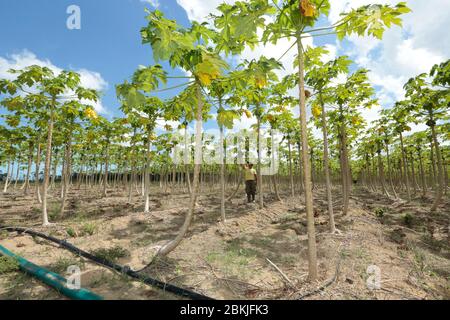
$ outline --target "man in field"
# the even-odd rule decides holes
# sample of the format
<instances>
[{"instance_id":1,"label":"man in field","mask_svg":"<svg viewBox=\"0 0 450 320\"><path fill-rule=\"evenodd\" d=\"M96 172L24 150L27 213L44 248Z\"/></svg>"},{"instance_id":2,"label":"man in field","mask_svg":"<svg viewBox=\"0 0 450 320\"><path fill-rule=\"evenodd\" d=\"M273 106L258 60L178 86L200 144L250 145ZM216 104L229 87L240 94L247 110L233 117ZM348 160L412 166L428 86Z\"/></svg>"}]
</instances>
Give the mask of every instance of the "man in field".
<instances>
[{"instance_id":1,"label":"man in field","mask_svg":"<svg viewBox=\"0 0 450 320\"><path fill-rule=\"evenodd\" d=\"M244 167L244 174L248 203L256 202L255 201L256 190L257 184L257 173L255 169L253 168L253 164L247 163Z\"/></svg>"}]
</instances>

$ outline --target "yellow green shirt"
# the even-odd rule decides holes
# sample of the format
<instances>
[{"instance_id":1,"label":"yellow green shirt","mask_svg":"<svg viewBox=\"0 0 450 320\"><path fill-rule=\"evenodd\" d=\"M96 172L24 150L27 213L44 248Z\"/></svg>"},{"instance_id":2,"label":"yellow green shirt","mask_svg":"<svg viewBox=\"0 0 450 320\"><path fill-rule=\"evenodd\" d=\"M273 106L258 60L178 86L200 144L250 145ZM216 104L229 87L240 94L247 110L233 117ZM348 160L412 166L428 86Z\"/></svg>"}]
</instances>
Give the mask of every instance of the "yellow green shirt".
<instances>
[{"instance_id":1,"label":"yellow green shirt","mask_svg":"<svg viewBox=\"0 0 450 320\"><path fill-rule=\"evenodd\" d=\"M257 174L256 170L252 168L253 169L245 169L244 171L245 181L255 180L255 175Z\"/></svg>"}]
</instances>

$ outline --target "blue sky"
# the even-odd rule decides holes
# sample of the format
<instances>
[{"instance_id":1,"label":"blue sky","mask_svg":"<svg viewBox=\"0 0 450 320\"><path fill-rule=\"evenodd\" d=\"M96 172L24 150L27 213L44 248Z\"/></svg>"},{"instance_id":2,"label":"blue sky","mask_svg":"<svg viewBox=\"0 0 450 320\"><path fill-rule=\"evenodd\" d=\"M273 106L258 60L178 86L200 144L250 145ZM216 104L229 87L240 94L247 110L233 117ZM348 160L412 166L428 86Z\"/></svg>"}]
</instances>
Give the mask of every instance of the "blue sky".
<instances>
[{"instance_id":1,"label":"blue sky","mask_svg":"<svg viewBox=\"0 0 450 320\"><path fill-rule=\"evenodd\" d=\"M42 0L36 1L30 0L8 1L2 0L0 4L0 37L1 41L0 50L0 57L11 60L13 55L23 55L25 51L34 54L38 60L48 60L54 65L60 68L77 70L84 69L98 73L108 83L103 100L103 105L111 116L120 116L117 109L118 105L114 89L115 84L122 82L132 74L140 64L149 65L154 63L150 46L142 46L139 31L146 24L144 8L151 6L138 0L79 0L75 1L55 0ZM168 17L175 19L181 24L188 25L189 21L184 10L178 6L175 0L168 0L159 8L164 10ZM72 4L77 4L81 9L81 30L69 30L66 26L66 21L69 16L66 12L67 7Z\"/></svg>"}]
</instances>

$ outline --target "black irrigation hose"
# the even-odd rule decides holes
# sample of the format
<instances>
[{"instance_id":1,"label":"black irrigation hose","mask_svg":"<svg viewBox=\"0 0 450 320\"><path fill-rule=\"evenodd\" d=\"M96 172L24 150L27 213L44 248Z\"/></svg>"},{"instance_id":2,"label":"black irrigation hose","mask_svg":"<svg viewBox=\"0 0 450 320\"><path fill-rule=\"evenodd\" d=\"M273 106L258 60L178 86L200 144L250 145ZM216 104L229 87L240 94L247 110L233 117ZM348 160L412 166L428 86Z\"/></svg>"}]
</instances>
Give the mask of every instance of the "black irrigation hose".
<instances>
[{"instance_id":1,"label":"black irrigation hose","mask_svg":"<svg viewBox=\"0 0 450 320\"><path fill-rule=\"evenodd\" d=\"M213 300L213 298L200 294L190 290L181 288L171 284L167 283L142 275L137 272L132 270L128 267L119 265L102 258L97 257L87 252L82 250L67 242L29 229L24 228L0 226L0 230L5 230L9 232L13 232L24 233L44 239L57 244L77 255L85 258L105 267L118 271L142 282L148 285L153 286L176 295L193 300Z\"/></svg>"}]
</instances>

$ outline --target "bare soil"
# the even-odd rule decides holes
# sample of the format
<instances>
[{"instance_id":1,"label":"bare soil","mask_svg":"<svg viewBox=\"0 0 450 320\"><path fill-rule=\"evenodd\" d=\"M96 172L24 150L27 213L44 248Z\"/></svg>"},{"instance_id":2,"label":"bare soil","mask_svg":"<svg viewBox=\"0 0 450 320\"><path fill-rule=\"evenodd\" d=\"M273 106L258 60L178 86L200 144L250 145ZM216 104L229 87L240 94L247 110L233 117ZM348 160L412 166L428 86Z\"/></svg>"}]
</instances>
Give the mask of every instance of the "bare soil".
<instances>
[{"instance_id":1,"label":"bare soil","mask_svg":"<svg viewBox=\"0 0 450 320\"><path fill-rule=\"evenodd\" d=\"M283 202L278 202L270 195L265 199L266 207L261 211L254 204L247 205L243 197L232 200L227 206L227 224L220 223L220 201L217 190L200 196L193 224L186 238L178 248L167 257L156 261L141 272L158 279L219 299L296 299L312 292L306 299L450 299L450 270L449 201L448 196L436 213L429 213L432 198L416 198L409 203L394 201L362 189L354 190L348 216L343 216L337 211L336 224L341 234L329 234L325 195L322 189L314 190L319 271L320 279L317 283L308 283L306 218L302 195L292 198L282 194ZM59 187L50 191L50 220L56 224L46 228L40 227L40 207L33 194L26 196L19 190L0 195L0 225L29 227L65 240L86 251L96 252L100 249L121 249L123 254L115 261L138 271L150 263L159 247L174 238L184 219L189 199L181 190L163 194L155 185L152 189L151 214L143 214L143 199L135 194L132 204L127 203L127 190L111 189L107 198L101 198L101 192L96 189L72 188L64 217L59 217ZM155 289L92 263L43 240L0 230L0 244L34 263L66 276L67 266L75 264L82 268L82 286L108 299L178 299L174 295ZM20 272L0 275L0 299L66 299L61 294ZM373 290L368 288L367 281L371 275L367 270L374 265L381 270L381 289ZM340 206L340 196L337 188L334 193L336 209ZM325 283L330 285L322 290L314 290Z\"/></svg>"}]
</instances>

